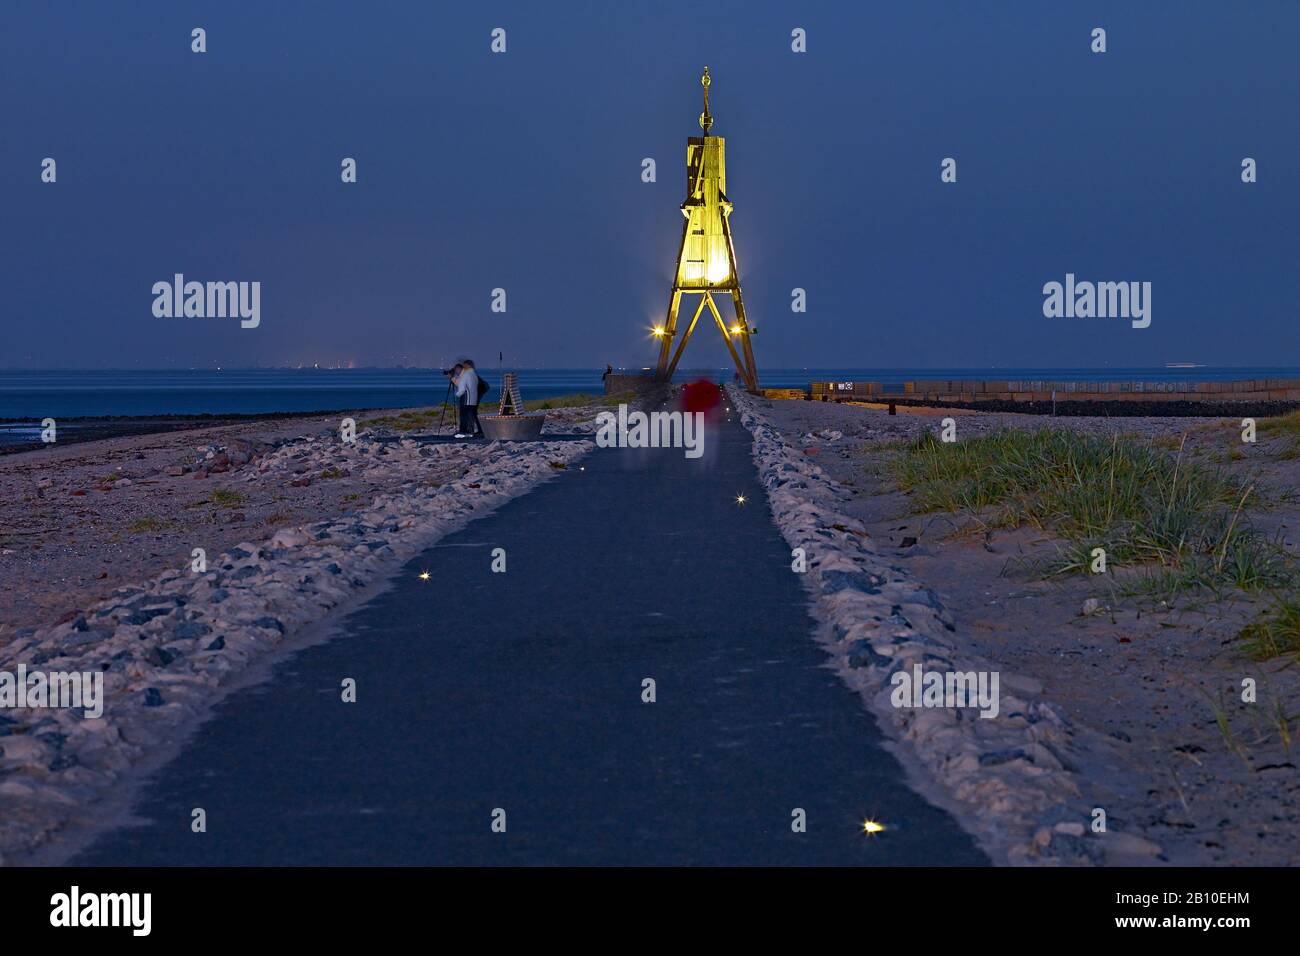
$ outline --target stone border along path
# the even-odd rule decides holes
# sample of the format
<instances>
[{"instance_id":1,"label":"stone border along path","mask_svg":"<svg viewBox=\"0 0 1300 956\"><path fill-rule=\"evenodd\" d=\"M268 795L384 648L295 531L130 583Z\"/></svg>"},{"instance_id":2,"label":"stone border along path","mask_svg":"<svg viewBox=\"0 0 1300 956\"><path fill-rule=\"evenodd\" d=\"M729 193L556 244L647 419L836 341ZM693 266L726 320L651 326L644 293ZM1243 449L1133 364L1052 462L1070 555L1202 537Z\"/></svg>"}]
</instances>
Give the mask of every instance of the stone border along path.
<instances>
[{"instance_id":1,"label":"stone border along path","mask_svg":"<svg viewBox=\"0 0 1300 956\"><path fill-rule=\"evenodd\" d=\"M962 651L951 618L931 591L915 583L852 529L857 522L838 509L849 494L770 425L753 398L729 387L730 398L753 437L753 455L777 525L789 545L806 549L808 570L800 576L812 596L813 616L824 623L820 639L842 679L859 693L886 733L896 738L898 755L923 768L925 777L939 787L938 801L952 810L996 861L1013 864L1150 863L1160 849L1143 838L1114 830L1119 820L1102 792L1078 774L1078 767L1104 761L1109 745L1101 735L1072 724L1040 695L1043 688L1034 679L1001 673L1001 708L997 718L980 718L977 711L952 708L895 708L890 702L892 674L900 670L995 671L998 666ZM1091 833L1091 809L1098 806L1108 811L1108 833Z\"/></svg>"},{"instance_id":2,"label":"stone border along path","mask_svg":"<svg viewBox=\"0 0 1300 956\"><path fill-rule=\"evenodd\" d=\"M482 454L458 481L375 497L372 506L336 519L279 531L261 544L245 542L210 562L209 571L170 570L144 586L120 588L73 621L40 629L0 650L0 670L15 672L21 662L31 671L104 671L103 717L91 720L70 709L4 709L0 718L0 859L35 850L102 798L131 766L156 750L219 695L219 689L297 631L348 600L356 590L375 583L441 537L486 514L589 453L595 444L584 439L534 443L475 443ZM463 445L423 445L407 440L399 444L417 481L422 461L458 454ZM347 450L336 440L323 454L390 455L368 430ZM322 453L319 441L303 439L280 451L279 458L291 459L300 443Z\"/></svg>"}]
</instances>

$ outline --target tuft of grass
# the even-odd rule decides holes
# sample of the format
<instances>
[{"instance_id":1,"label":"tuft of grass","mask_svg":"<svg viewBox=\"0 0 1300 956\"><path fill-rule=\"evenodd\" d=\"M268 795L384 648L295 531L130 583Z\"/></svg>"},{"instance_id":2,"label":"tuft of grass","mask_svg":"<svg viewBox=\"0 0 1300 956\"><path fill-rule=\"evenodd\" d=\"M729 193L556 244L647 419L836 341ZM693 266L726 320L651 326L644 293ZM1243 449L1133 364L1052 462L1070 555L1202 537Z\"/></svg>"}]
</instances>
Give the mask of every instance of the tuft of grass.
<instances>
[{"instance_id":1,"label":"tuft of grass","mask_svg":"<svg viewBox=\"0 0 1300 956\"><path fill-rule=\"evenodd\" d=\"M140 517L130 525L128 530L133 533L142 533L159 532L165 530L170 526L170 522L156 516L149 516Z\"/></svg>"},{"instance_id":2,"label":"tuft of grass","mask_svg":"<svg viewBox=\"0 0 1300 956\"><path fill-rule=\"evenodd\" d=\"M1285 706L1279 698L1274 696L1269 716L1278 732L1279 738L1282 742L1286 753L1290 755L1292 742L1291 723L1298 715L1288 715Z\"/></svg>"},{"instance_id":3,"label":"tuft of grass","mask_svg":"<svg viewBox=\"0 0 1300 956\"><path fill-rule=\"evenodd\" d=\"M286 524L295 520L295 516L293 512L286 510L281 510L267 515L264 519L264 525L271 526Z\"/></svg>"},{"instance_id":4,"label":"tuft of grass","mask_svg":"<svg viewBox=\"0 0 1300 956\"><path fill-rule=\"evenodd\" d=\"M1209 703L1226 749L1241 759L1248 769L1250 768L1249 753L1243 744L1238 740L1231 727L1230 719L1225 706L1221 700L1216 701L1204 688L1198 688Z\"/></svg>"},{"instance_id":5,"label":"tuft of grass","mask_svg":"<svg viewBox=\"0 0 1300 956\"><path fill-rule=\"evenodd\" d=\"M238 507L246 503L248 499L247 494L231 489L220 488L214 490L208 500L212 504L228 508Z\"/></svg>"},{"instance_id":6,"label":"tuft of grass","mask_svg":"<svg viewBox=\"0 0 1300 956\"><path fill-rule=\"evenodd\" d=\"M335 466L322 471L319 476L322 479L337 479L343 477L343 471Z\"/></svg>"},{"instance_id":7,"label":"tuft of grass","mask_svg":"<svg viewBox=\"0 0 1300 956\"><path fill-rule=\"evenodd\" d=\"M1288 654L1300 654L1300 594L1287 594L1277 598L1273 608L1243 628L1239 635L1246 643L1248 652L1258 660L1265 660Z\"/></svg>"},{"instance_id":8,"label":"tuft of grass","mask_svg":"<svg viewBox=\"0 0 1300 956\"><path fill-rule=\"evenodd\" d=\"M1181 451L1172 455L1153 443L1115 437L1108 439L1064 429L1015 430L1005 429L960 442L943 444L930 432L911 444L892 464L898 487L913 494L915 511L977 512L991 525L1029 526L1058 535L1067 542L1048 573L1088 571L1093 548L1104 547L1110 565L1154 565L1159 572L1133 585L1139 590L1174 590L1203 585L1233 584L1253 590L1282 584L1290 577L1280 548L1261 539L1242 516L1254 489L1226 472L1187 460Z\"/></svg>"}]
</instances>

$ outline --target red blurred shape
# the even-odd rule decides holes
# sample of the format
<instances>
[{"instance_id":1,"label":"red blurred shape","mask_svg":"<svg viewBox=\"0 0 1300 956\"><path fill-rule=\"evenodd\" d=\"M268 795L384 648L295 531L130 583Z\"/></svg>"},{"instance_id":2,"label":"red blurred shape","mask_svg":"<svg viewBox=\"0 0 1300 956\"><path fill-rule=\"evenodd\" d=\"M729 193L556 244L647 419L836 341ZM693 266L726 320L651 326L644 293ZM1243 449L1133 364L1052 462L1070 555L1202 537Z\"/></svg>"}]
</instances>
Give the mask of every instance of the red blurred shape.
<instances>
[{"instance_id":1,"label":"red blurred shape","mask_svg":"<svg viewBox=\"0 0 1300 956\"><path fill-rule=\"evenodd\" d=\"M681 394L682 407L684 411L693 413L698 412L710 413L721 403L721 392L716 384L707 380L697 380L683 386Z\"/></svg>"}]
</instances>

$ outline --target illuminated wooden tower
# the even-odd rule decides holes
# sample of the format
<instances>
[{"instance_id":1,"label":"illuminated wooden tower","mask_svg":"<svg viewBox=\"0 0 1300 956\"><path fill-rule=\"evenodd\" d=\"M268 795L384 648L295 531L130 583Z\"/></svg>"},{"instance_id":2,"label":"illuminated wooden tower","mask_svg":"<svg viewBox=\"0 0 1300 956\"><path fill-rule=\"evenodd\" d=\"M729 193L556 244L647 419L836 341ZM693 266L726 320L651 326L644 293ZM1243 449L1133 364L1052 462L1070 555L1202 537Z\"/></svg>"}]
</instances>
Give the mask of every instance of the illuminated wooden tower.
<instances>
[{"instance_id":1,"label":"illuminated wooden tower","mask_svg":"<svg viewBox=\"0 0 1300 956\"><path fill-rule=\"evenodd\" d=\"M708 135L713 122L708 101L711 80L707 66L700 81L704 89L704 110L699 119L704 136L687 138L687 197L680 207L685 218L668 312L664 325L653 332L661 339L657 378L670 380L705 307L709 310L748 390L758 391L757 372L750 340L753 331L746 319L729 219L733 205L726 195L725 142L722 137ZM684 295L699 295L700 299L691 319L674 350L680 306ZM736 321L728 328L712 296L724 292L731 294Z\"/></svg>"}]
</instances>

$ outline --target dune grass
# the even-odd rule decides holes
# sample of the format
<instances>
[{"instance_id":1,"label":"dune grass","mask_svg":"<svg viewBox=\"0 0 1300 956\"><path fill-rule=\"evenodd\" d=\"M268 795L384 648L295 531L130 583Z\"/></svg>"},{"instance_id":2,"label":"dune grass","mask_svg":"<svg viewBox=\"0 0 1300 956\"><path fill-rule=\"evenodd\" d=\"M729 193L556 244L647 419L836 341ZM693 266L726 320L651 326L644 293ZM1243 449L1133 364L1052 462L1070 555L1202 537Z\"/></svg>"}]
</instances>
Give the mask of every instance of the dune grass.
<instances>
[{"instance_id":1,"label":"dune grass","mask_svg":"<svg viewBox=\"0 0 1300 956\"><path fill-rule=\"evenodd\" d=\"M525 400L525 411L535 411L584 406L615 406L626 403L631 405L637 397L635 393L628 392L609 395L601 395L581 393L529 401Z\"/></svg>"},{"instance_id":2,"label":"dune grass","mask_svg":"<svg viewBox=\"0 0 1300 956\"><path fill-rule=\"evenodd\" d=\"M148 515L140 518L135 521L129 526L128 530L133 533L147 533L164 531L171 526L170 522L162 518L156 516Z\"/></svg>"},{"instance_id":3,"label":"dune grass","mask_svg":"<svg viewBox=\"0 0 1300 956\"><path fill-rule=\"evenodd\" d=\"M440 418L444 419L444 424L449 424L454 427L457 423L458 410L454 405L441 404L431 408L409 411L393 416L384 416L365 420L363 424L368 427L386 427L400 432L437 427Z\"/></svg>"},{"instance_id":4,"label":"dune grass","mask_svg":"<svg viewBox=\"0 0 1300 956\"><path fill-rule=\"evenodd\" d=\"M1280 460L1294 460L1300 457L1300 411L1294 411L1285 415L1262 419L1258 424L1258 432L1266 436L1289 439L1277 456Z\"/></svg>"},{"instance_id":5,"label":"dune grass","mask_svg":"<svg viewBox=\"0 0 1300 956\"><path fill-rule=\"evenodd\" d=\"M1047 574L1089 570L1093 548L1105 548L1108 566L1143 566L1155 573L1125 584L1133 591L1179 590L1187 587L1233 585L1253 591L1284 584L1291 576L1281 549L1252 530L1247 519L1257 489L1224 471L1189 461L1180 451L1172 453L1153 443L1125 438L1102 438L1064 429L1017 430L1007 429L959 442L942 443L929 433L906 449L894 462L893 471L899 487L913 494L916 511L974 512L989 524L1006 527L1033 526L1064 539L1066 546L1045 568Z\"/></svg>"},{"instance_id":6,"label":"dune grass","mask_svg":"<svg viewBox=\"0 0 1300 956\"><path fill-rule=\"evenodd\" d=\"M1258 424L1258 431L1268 434L1287 435L1300 439L1300 409L1283 415L1261 419Z\"/></svg>"},{"instance_id":7,"label":"dune grass","mask_svg":"<svg viewBox=\"0 0 1300 956\"><path fill-rule=\"evenodd\" d=\"M239 507L248 501L248 495L232 489L221 488L213 490L208 502L222 507L231 508Z\"/></svg>"},{"instance_id":8,"label":"dune grass","mask_svg":"<svg viewBox=\"0 0 1300 956\"><path fill-rule=\"evenodd\" d=\"M1286 654L1300 654L1300 594L1289 594L1278 598L1273 608L1246 626L1240 633L1240 637L1244 640L1250 653L1256 658L1262 660Z\"/></svg>"},{"instance_id":9,"label":"dune grass","mask_svg":"<svg viewBox=\"0 0 1300 956\"><path fill-rule=\"evenodd\" d=\"M400 432L405 432L436 428L440 419L446 425L454 428L458 422L458 409L456 405L444 404L427 408L364 420L364 425L370 427L385 427ZM527 412L586 406L615 406L621 403L632 403L637 398L634 393L603 395L580 393L523 402ZM494 388L479 406L479 416L497 414L500 396Z\"/></svg>"}]
</instances>

